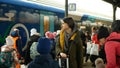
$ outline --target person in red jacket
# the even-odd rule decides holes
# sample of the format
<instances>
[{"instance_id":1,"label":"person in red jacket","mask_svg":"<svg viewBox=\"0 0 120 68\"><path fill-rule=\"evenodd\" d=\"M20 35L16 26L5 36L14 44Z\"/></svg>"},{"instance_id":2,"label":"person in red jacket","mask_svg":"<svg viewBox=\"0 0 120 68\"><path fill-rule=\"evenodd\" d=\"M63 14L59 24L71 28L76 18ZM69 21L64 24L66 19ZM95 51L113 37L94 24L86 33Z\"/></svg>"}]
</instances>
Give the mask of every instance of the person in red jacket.
<instances>
[{"instance_id":1,"label":"person in red jacket","mask_svg":"<svg viewBox=\"0 0 120 68\"><path fill-rule=\"evenodd\" d=\"M107 60L106 68L120 68L120 20L117 20L113 22L112 27L112 31L110 35L108 36L110 37L107 37L105 45L106 58Z\"/></svg>"},{"instance_id":2,"label":"person in red jacket","mask_svg":"<svg viewBox=\"0 0 120 68\"><path fill-rule=\"evenodd\" d=\"M92 43L99 44L99 42L97 38L98 32L98 31L97 27L92 27L92 33L91 40L92 38Z\"/></svg>"},{"instance_id":3,"label":"person in red jacket","mask_svg":"<svg viewBox=\"0 0 120 68\"><path fill-rule=\"evenodd\" d=\"M92 43L99 44L99 42L97 38L98 36L98 28L94 26L93 28L92 26L92 34L91 39ZM91 54L90 59L93 64L91 65L95 67L95 61L98 57L98 55L92 55Z\"/></svg>"}]
</instances>

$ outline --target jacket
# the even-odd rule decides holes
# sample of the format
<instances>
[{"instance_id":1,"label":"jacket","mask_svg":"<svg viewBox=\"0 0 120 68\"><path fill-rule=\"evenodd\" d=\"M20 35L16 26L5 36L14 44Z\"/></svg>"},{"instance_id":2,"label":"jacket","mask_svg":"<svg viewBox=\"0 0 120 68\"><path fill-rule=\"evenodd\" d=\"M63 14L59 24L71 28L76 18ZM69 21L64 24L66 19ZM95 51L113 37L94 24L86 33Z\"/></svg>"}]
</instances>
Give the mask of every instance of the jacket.
<instances>
[{"instance_id":1,"label":"jacket","mask_svg":"<svg viewBox=\"0 0 120 68\"><path fill-rule=\"evenodd\" d=\"M80 32L77 30L75 30L68 40L68 48L66 49L68 49L67 53L69 56L69 67L72 68L82 68L83 66L82 67L83 61L83 49L81 40L80 36ZM56 44L56 55L59 56L59 53L63 52L64 54L65 52L65 44L64 46L66 39L65 38L65 34L62 30L60 34L60 39L59 40Z\"/></svg>"},{"instance_id":2,"label":"jacket","mask_svg":"<svg viewBox=\"0 0 120 68\"><path fill-rule=\"evenodd\" d=\"M27 43L27 45L22 49L25 53L25 57L24 55L25 60L25 64L27 64L31 61L33 60L30 58L30 48L33 42L37 42L40 36L36 35L32 35L34 36L31 36Z\"/></svg>"},{"instance_id":3,"label":"jacket","mask_svg":"<svg viewBox=\"0 0 120 68\"><path fill-rule=\"evenodd\" d=\"M97 38L98 34L97 33L93 35L92 38L92 43L99 44L99 42Z\"/></svg>"},{"instance_id":4,"label":"jacket","mask_svg":"<svg viewBox=\"0 0 120 68\"><path fill-rule=\"evenodd\" d=\"M36 56L34 60L29 64L28 68L59 68L59 66L57 62L53 60L51 56L49 55L39 55L37 56Z\"/></svg>"},{"instance_id":5,"label":"jacket","mask_svg":"<svg viewBox=\"0 0 120 68\"><path fill-rule=\"evenodd\" d=\"M0 68L9 68L14 67L14 64L19 65L19 63L16 53L17 55L17 51L10 45L5 45L1 47L0 60ZM20 68L20 65L19 67L15 66L17 67L15 68Z\"/></svg>"},{"instance_id":6,"label":"jacket","mask_svg":"<svg viewBox=\"0 0 120 68\"><path fill-rule=\"evenodd\" d=\"M112 41L115 40L120 40L120 34L116 33L117 32L112 32L108 38L106 39L105 48L106 55L107 63L106 68L120 68L120 57L117 56L120 56L120 42L116 41Z\"/></svg>"}]
</instances>

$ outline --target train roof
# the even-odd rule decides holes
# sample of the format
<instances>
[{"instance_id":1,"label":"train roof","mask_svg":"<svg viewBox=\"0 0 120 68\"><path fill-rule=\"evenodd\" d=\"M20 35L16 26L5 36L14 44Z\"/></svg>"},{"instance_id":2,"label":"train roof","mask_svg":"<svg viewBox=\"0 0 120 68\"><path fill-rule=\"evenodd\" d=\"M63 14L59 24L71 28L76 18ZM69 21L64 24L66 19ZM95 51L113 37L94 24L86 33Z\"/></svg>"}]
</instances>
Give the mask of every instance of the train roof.
<instances>
[{"instance_id":1,"label":"train roof","mask_svg":"<svg viewBox=\"0 0 120 68\"><path fill-rule=\"evenodd\" d=\"M31 2L29 2L21 0L0 0L0 3L5 3L17 5L23 6L36 9L40 9L54 12L63 13L64 13L64 10L63 10L56 8L52 7L39 4Z\"/></svg>"}]
</instances>

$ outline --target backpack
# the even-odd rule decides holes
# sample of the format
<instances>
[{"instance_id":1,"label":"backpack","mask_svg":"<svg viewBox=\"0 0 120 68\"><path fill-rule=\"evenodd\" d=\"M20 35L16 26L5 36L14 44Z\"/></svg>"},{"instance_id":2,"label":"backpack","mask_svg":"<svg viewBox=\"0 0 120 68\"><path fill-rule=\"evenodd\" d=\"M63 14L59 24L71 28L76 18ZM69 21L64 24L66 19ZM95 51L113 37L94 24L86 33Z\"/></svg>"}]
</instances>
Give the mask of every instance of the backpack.
<instances>
[{"instance_id":1,"label":"backpack","mask_svg":"<svg viewBox=\"0 0 120 68\"><path fill-rule=\"evenodd\" d=\"M40 55L37 51L37 46L38 42L33 42L30 48L30 58L33 59L36 57L34 56Z\"/></svg>"},{"instance_id":2,"label":"backpack","mask_svg":"<svg viewBox=\"0 0 120 68\"><path fill-rule=\"evenodd\" d=\"M12 66L14 62L14 58L12 54L12 53L14 50L7 52L1 52L0 55L0 68L8 68L12 67Z\"/></svg>"}]
</instances>

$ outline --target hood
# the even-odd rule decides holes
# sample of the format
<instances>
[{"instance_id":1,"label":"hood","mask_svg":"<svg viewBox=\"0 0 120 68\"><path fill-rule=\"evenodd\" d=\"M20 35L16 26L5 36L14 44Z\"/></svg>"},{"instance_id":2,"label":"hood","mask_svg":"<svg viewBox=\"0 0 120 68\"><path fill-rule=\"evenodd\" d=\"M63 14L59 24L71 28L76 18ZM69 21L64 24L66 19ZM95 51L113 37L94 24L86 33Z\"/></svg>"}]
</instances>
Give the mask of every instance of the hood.
<instances>
[{"instance_id":1,"label":"hood","mask_svg":"<svg viewBox=\"0 0 120 68\"><path fill-rule=\"evenodd\" d=\"M35 35L31 36L30 37L31 42L32 41L36 41L37 42L40 37L41 36Z\"/></svg>"},{"instance_id":2,"label":"hood","mask_svg":"<svg viewBox=\"0 0 120 68\"><path fill-rule=\"evenodd\" d=\"M118 40L116 39L120 39L120 33L114 32L112 32L109 36L109 38L108 36L106 40L110 40L114 39Z\"/></svg>"},{"instance_id":3,"label":"hood","mask_svg":"<svg viewBox=\"0 0 120 68\"><path fill-rule=\"evenodd\" d=\"M14 30L11 34L12 37L18 37L20 35L15 31Z\"/></svg>"}]
</instances>

